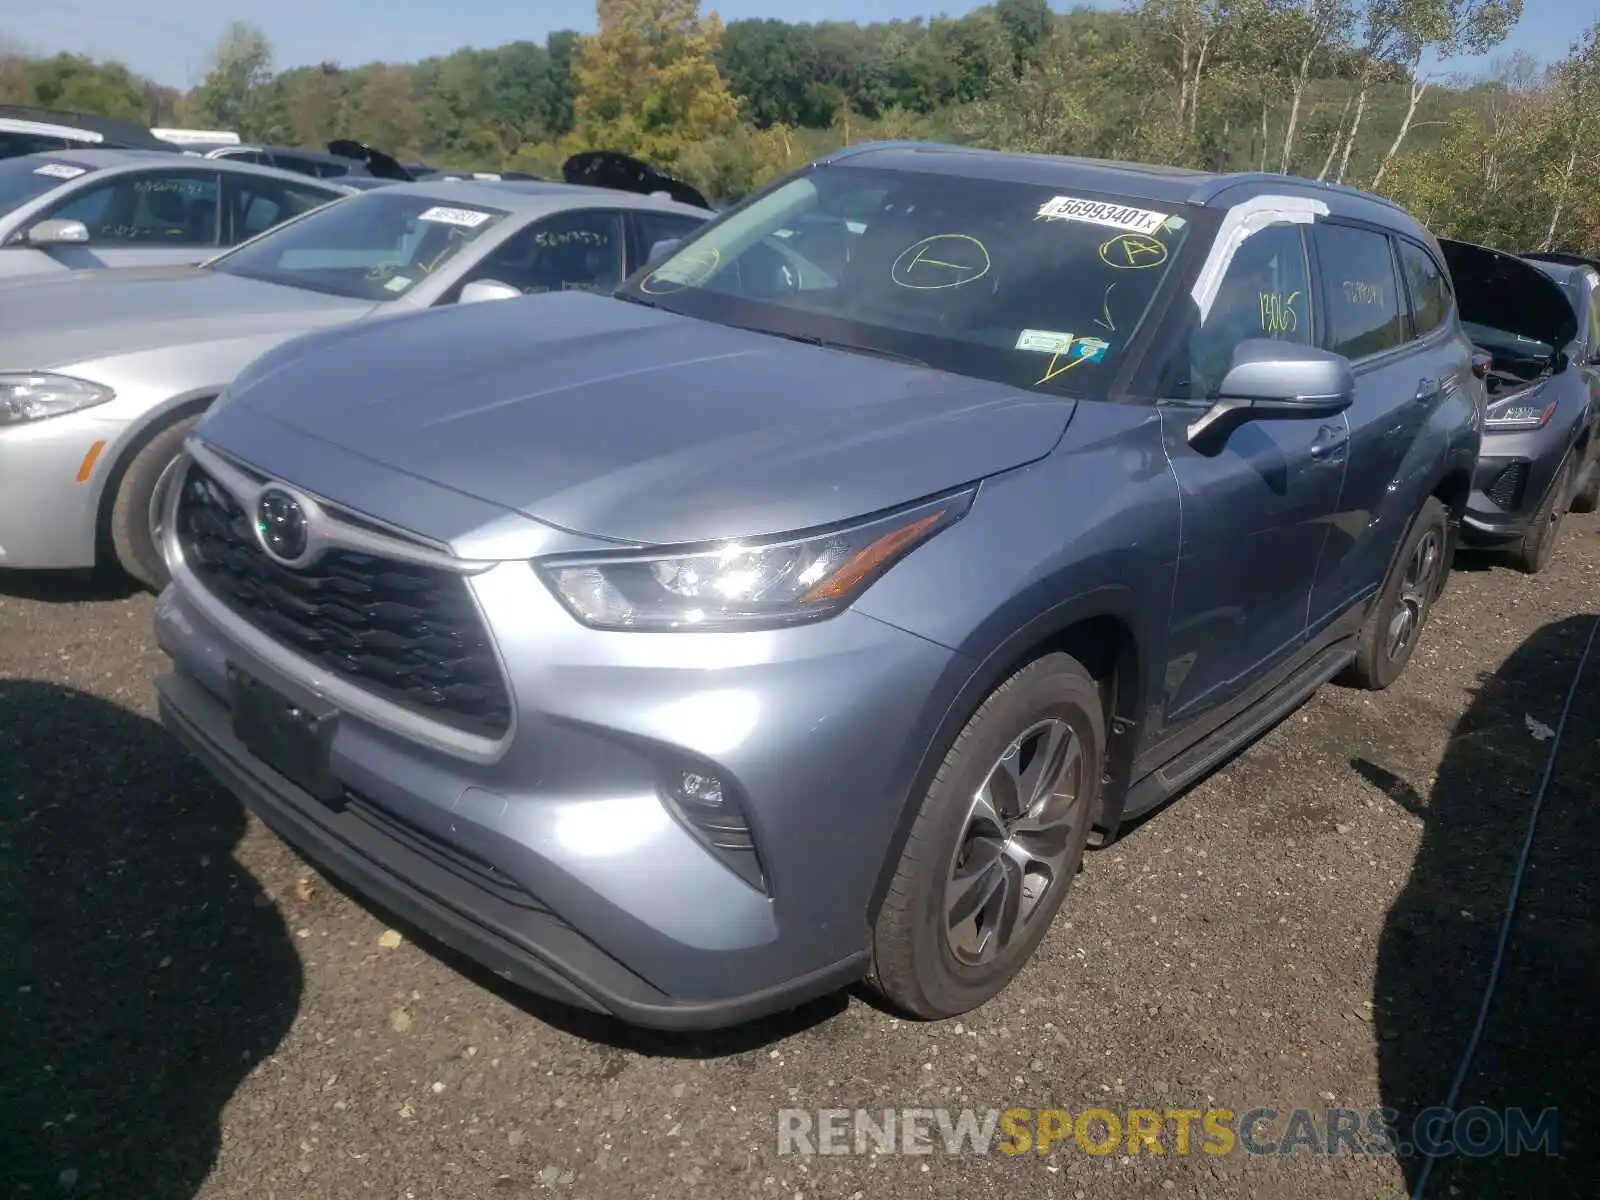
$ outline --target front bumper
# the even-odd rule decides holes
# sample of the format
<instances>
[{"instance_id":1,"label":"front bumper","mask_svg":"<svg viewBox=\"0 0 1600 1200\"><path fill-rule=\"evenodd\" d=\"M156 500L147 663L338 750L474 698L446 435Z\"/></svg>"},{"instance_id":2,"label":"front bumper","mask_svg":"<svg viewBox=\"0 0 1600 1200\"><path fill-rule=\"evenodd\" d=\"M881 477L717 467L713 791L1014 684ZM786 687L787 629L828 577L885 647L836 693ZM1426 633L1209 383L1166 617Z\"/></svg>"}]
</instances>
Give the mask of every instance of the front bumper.
<instances>
[{"instance_id":1,"label":"front bumper","mask_svg":"<svg viewBox=\"0 0 1600 1200\"><path fill-rule=\"evenodd\" d=\"M516 712L512 731L492 755L432 743L342 702L330 760L346 799L330 808L251 755L233 734L226 669L231 662L298 695L328 696L319 670L283 651L267 662L179 560L155 617L158 639L176 666L160 683L162 719L268 826L335 877L529 990L645 1026L682 1029L727 1025L794 1005L862 977L868 964L868 909L910 781L899 778L919 704L951 663L951 651L855 612L803 629L732 635L594 633L572 620L525 563L504 563L472 581L503 658ZM661 779L676 763L713 771L740 797L765 871L766 891L745 881L684 824L662 797Z\"/></svg>"},{"instance_id":2,"label":"front bumper","mask_svg":"<svg viewBox=\"0 0 1600 1200\"><path fill-rule=\"evenodd\" d=\"M0 429L0 567L24 569L88 568L95 564L98 510L103 478L126 424L89 410Z\"/></svg>"},{"instance_id":3,"label":"front bumper","mask_svg":"<svg viewBox=\"0 0 1600 1200\"><path fill-rule=\"evenodd\" d=\"M1525 432L1485 433L1463 522L1463 541L1480 545L1517 540L1527 534L1531 519L1545 498L1572 441L1571 427L1553 421L1543 429Z\"/></svg>"},{"instance_id":4,"label":"front bumper","mask_svg":"<svg viewBox=\"0 0 1600 1200\"><path fill-rule=\"evenodd\" d=\"M848 985L866 972L864 951L771 989L711 1000L672 999L621 965L548 910L516 903L475 882L476 870L438 848L430 838L362 803L335 810L311 797L250 755L232 734L226 707L180 673L170 672L157 680L161 720L193 755L274 832L318 868L425 933L526 990L568 1005L621 1018L638 1025L669 1030L690 1030L731 1025L789 1007Z\"/></svg>"}]
</instances>

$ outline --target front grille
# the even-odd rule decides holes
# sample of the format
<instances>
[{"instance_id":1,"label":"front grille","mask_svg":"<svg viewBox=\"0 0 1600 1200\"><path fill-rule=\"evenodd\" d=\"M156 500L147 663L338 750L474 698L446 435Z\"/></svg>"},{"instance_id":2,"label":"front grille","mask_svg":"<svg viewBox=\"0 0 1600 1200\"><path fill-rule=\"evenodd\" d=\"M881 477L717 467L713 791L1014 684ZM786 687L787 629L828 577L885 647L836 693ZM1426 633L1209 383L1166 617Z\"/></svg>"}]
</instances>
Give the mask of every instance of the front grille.
<instances>
[{"instance_id":1,"label":"front grille","mask_svg":"<svg viewBox=\"0 0 1600 1200\"><path fill-rule=\"evenodd\" d=\"M219 601L279 644L377 696L462 731L491 738L503 735L511 723L509 698L483 623L462 576L436 568L343 549L327 551L305 569L290 569L270 558L257 542L249 517L235 498L197 465L190 466L179 502L175 528L188 568Z\"/></svg>"},{"instance_id":2,"label":"front grille","mask_svg":"<svg viewBox=\"0 0 1600 1200\"><path fill-rule=\"evenodd\" d=\"M1520 506L1528 472L1528 464L1524 462L1514 462L1498 473L1485 493L1501 510L1514 511Z\"/></svg>"}]
</instances>

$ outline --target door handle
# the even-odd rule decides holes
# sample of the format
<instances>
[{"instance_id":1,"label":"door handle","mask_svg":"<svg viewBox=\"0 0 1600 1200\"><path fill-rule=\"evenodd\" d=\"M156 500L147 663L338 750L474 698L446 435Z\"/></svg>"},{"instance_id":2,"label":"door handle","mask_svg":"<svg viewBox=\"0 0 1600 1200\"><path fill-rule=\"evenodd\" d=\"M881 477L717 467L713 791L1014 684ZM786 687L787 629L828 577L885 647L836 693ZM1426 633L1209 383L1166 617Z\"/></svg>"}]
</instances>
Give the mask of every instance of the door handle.
<instances>
[{"instance_id":1,"label":"door handle","mask_svg":"<svg viewBox=\"0 0 1600 1200\"><path fill-rule=\"evenodd\" d=\"M1349 433L1342 428L1331 426L1323 426L1319 431L1310 448L1311 457L1316 460L1324 460L1335 457L1345 448L1349 440Z\"/></svg>"},{"instance_id":2,"label":"door handle","mask_svg":"<svg viewBox=\"0 0 1600 1200\"><path fill-rule=\"evenodd\" d=\"M1415 397L1416 401L1420 403L1429 401L1435 398L1440 390L1440 381L1436 378L1429 377L1421 380Z\"/></svg>"}]
</instances>

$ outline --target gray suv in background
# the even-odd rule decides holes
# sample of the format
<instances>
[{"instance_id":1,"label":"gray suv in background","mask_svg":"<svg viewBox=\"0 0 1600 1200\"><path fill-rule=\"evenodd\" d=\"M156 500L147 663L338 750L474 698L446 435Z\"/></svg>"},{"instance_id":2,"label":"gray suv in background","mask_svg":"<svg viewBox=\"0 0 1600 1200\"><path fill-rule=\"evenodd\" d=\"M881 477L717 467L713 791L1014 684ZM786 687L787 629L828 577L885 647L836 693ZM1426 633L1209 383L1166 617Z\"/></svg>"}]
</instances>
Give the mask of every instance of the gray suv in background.
<instances>
[{"instance_id":1,"label":"gray suv in background","mask_svg":"<svg viewBox=\"0 0 1600 1200\"><path fill-rule=\"evenodd\" d=\"M788 177L724 214L608 295L550 295L315 332L268 353L243 374L192 435L162 526L173 581L157 605L157 634L174 667L158 681L163 719L224 783L321 868L529 989L642 1024L683 1029L733 1023L866 978L900 1010L930 1019L966 1012L1004 989L1044 936L1090 845L1205 775L1332 678L1382 689L1405 668L1443 584L1478 454L1483 400L1437 243L1400 209L1365 194L1273 176L1230 176L933 146L885 145L848 149Z\"/></svg>"}]
</instances>

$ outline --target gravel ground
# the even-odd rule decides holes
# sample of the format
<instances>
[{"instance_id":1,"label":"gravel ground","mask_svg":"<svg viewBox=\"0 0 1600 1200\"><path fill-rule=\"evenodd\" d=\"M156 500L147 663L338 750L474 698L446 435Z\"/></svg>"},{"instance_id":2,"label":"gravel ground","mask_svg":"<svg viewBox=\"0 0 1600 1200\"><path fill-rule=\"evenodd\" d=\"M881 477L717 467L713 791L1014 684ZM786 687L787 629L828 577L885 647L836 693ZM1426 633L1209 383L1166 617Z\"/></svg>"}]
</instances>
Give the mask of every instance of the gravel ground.
<instances>
[{"instance_id":1,"label":"gravel ground","mask_svg":"<svg viewBox=\"0 0 1600 1200\"><path fill-rule=\"evenodd\" d=\"M854 1197L1403 1197L1418 1163L1388 1155L1216 1155L1086 1154L1068 1142L1051 1153L807 1157L776 1152L779 1108L998 1107L1414 1109L1445 1097L1472 1026L1534 795L1600 595L1600 521L1572 517L1552 568L1533 580L1487 562L1462 563L1406 676L1380 696L1330 687L1233 763L1090 861L1038 957L1007 993L961 1024L897 1021L855 993L752 1028L688 1040L644 1035L519 997L399 930L316 875L200 775L153 722L151 601L74 582L0 577L0 1023L0 1180L6 1195L128 1198L469 1197ZM1439 1161L1428 1195L1563 1197L1591 1191L1600 1171L1593 1124L1600 1115L1600 945L1594 921L1600 755L1600 644L1573 705L1537 835L1500 991L1458 1105L1560 1107L1559 1156Z\"/></svg>"}]
</instances>

